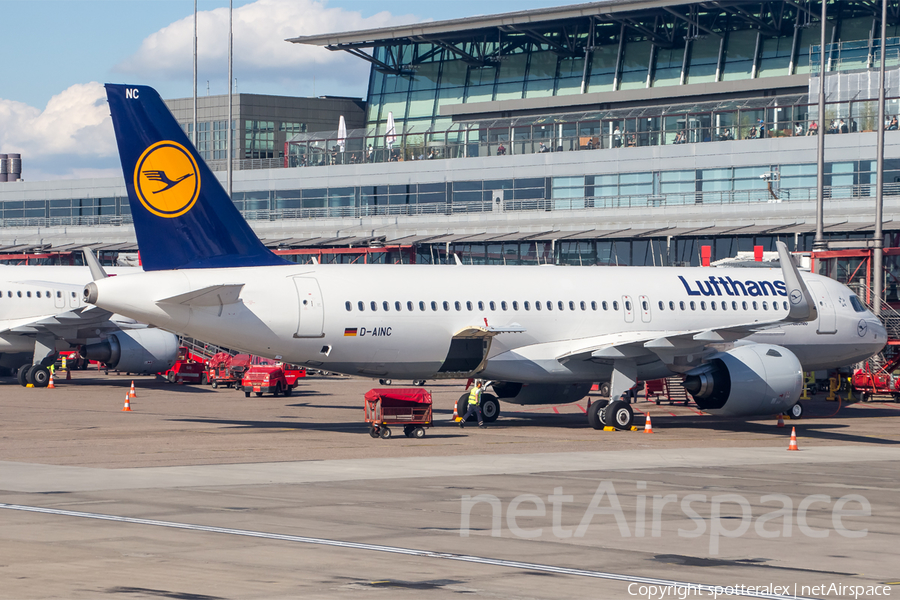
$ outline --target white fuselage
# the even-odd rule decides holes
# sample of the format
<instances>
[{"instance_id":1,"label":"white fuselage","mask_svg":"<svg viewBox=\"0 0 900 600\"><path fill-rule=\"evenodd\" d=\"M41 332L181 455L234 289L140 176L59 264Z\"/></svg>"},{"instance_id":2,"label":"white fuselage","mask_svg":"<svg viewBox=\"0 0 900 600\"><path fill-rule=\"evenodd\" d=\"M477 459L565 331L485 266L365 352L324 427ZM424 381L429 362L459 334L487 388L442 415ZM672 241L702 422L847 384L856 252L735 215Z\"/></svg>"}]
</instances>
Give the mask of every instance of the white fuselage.
<instances>
[{"instance_id":1,"label":"white fuselage","mask_svg":"<svg viewBox=\"0 0 900 600\"><path fill-rule=\"evenodd\" d=\"M584 338L620 333L693 331L777 320L788 314L781 269L674 268L668 267L572 267L385 265L289 265L257 268L201 269L150 272L96 281L97 306L218 345L338 372L397 378L424 379L440 376L454 336L466 328L525 329L521 332L501 332L493 338L478 374L487 379L522 382L587 382L609 379L611 366L590 360L557 360ZM806 273L803 277L817 301L818 319L807 323L779 323L744 340L780 345L794 352L806 370L833 368L857 362L880 350L886 341L885 330L875 315L851 303L852 291L832 279ZM202 305L165 302L167 298L222 284L242 285L238 300ZM640 380L668 376L673 372L657 359L637 364Z\"/></svg>"}]
</instances>

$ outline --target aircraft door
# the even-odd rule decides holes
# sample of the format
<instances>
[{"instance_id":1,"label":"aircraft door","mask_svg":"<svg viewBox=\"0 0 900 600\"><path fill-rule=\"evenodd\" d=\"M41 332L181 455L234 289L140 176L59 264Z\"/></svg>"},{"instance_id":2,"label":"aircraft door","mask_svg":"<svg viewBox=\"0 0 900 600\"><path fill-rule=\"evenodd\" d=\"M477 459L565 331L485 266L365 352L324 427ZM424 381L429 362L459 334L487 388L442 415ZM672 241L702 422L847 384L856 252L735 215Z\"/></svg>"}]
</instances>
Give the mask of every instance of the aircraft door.
<instances>
[{"instance_id":1,"label":"aircraft door","mask_svg":"<svg viewBox=\"0 0 900 600\"><path fill-rule=\"evenodd\" d=\"M70 292L72 291L67 291L62 294L69 294L69 304L70 308L76 308L79 306L79 302L81 297L81 294Z\"/></svg>"},{"instance_id":2,"label":"aircraft door","mask_svg":"<svg viewBox=\"0 0 900 600\"><path fill-rule=\"evenodd\" d=\"M634 312L635 308L631 296L623 295L622 298L623 309L625 322L630 323L634 322Z\"/></svg>"},{"instance_id":3,"label":"aircraft door","mask_svg":"<svg viewBox=\"0 0 900 600\"><path fill-rule=\"evenodd\" d=\"M642 322L647 323L651 322L651 310L649 298L645 295L639 295L639 306L641 313Z\"/></svg>"},{"instance_id":4,"label":"aircraft door","mask_svg":"<svg viewBox=\"0 0 900 600\"><path fill-rule=\"evenodd\" d=\"M64 292L60 290L56 290L54 293L54 298L55 308L65 308L66 304L66 301L64 296Z\"/></svg>"},{"instance_id":5,"label":"aircraft door","mask_svg":"<svg viewBox=\"0 0 900 600\"><path fill-rule=\"evenodd\" d=\"M324 337L324 307L320 288L315 278L309 277L293 277L297 291L299 302L298 325L297 330L293 337L298 338L317 338Z\"/></svg>"},{"instance_id":6,"label":"aircraft door","mask_svg":"<svg viewBox=\"0 0 900 600\"><path fill-rule=\"evenodd\" d=\"M816 307L818 312L817 333L824 334L831 334L836 333L836 313L832 301L825 285L819 281L811 280L807 282L808 287L816 302Z\"/></svg>"}]
</instances>

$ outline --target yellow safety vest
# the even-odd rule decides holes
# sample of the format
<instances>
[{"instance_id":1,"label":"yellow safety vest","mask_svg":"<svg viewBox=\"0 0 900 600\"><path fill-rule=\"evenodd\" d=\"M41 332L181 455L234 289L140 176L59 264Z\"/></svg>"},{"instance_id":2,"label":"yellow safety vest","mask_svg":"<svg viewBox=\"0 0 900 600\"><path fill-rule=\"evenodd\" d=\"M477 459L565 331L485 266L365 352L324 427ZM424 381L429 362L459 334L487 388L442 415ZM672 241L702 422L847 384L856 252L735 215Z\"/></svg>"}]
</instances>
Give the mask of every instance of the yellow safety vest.
<instances>
[{"instance_id":1,"label":"yellow safety vest","mask_svg":"<svg viewBox=\"0 0 900 600\"><path fill-rule=\"evenodd\" d=\"M476 405L480 404L481 395L483 390L478 387L473 387L469 394L468 401L468 405Z\"/></svg>"}]
</instances>

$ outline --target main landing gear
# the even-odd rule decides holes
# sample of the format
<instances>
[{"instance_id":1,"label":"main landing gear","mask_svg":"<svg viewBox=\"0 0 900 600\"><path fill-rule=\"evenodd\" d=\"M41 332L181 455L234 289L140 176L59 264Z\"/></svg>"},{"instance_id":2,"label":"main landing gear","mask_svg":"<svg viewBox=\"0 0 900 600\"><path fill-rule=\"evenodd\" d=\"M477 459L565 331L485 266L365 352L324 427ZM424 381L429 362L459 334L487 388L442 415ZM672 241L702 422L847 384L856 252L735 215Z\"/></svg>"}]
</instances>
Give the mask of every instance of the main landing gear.
<instances>
[{"instance_id":1,"label":"main landing gear","mask_svg":"<svg viewBox=\"0 0 900 600\"><path fill-rule=\"evenodd\" d=\"M28 363L18 369L17 374L17 382L24 387L30 384L36 387L45 387L49 384L50 372L48 368L38 364L36 365Z\"/></svg>"},{"instance_id":2,"label":"main landing gear","mask_svg":"<svg viewBox=\"0 0 900 600\"><path fill-rule=\"evenodd\" d=\"M629 404L621 400L611 401L603 399L592 402L587 414L589 424L595 429L602 429L607 426L610 426L620 430L630 430L633 423L634 414Z\"/></svg>"}]
</instances>

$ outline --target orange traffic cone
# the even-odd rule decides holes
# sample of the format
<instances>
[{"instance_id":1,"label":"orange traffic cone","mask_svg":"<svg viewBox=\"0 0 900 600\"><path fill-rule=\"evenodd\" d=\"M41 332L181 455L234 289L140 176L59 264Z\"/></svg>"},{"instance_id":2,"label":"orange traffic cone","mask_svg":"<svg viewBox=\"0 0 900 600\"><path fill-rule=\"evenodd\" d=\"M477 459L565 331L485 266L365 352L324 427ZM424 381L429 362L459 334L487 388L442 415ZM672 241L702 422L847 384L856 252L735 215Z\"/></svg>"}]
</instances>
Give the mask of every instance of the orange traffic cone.
<instances>
[{"instance_id":1,"label":"orange traffic cone","mask_svg":"<svg viewBox=\"0 0 900 600\"><path fill-rule=\"evenodd\" d=\"M131 384L130 390L127 396L131 399L136 399L136 397L134 381L132 381Z\"/></svg>"},{"instance_id":2,"label":"orange traffic cone","mask_svg":"<svg viewBox=\"0 0 900 600\"><path fill-rule=\"evenodd\" d=\"M457 403L454 403L453 419L455 423L461 421L461 419L458 414Z\"/></svg>"},{"instance_id":3,"label":"orange traffic cone","mask_svg":"<svg viewBox=\"0 0 900 600\"><path fill-rule=\"evenodd\" d=\"M644 433L648 433L650 434L654 433L652 428L652 424L651 419L649 412L648 412L646 416L644 431Z\"/></svg>"},{"instance_id":4,"label":"orange traffic cone","mask_svg":"<svg viewBox=\"0 0 900 600\"><path fill-rule=\"evenodd\" d=\"M782 414L780 412L778 415L777 423L777 427L781 428L785 427L785 425Z\"/></svg>"},{"instance_id":5,"label":"orange traffic cone","mask_svg":"<svg viewBox=\"0 0 900 600\"><path fill-rule=\"evenodd\" d=\"M792 430L790 441L788 449L790 451L798 451L799 449L797 443L795 428L795 426Z\"/></svg>"},{"instance_id":6,"label":"orange traffic cone","mask_svg":"<svg viewBox=\"0 0 900 600\"><path fill-rule=\"evenodd\" d=\"M53 377L53 373L51 371L49 381L47 388L50 389L55 389L54 381Z\"/></svg>"},{"instance_id":7,"label":"orange traffic cone","mask_svg":"<svg viewBox=\"0 0 900 600\"><path fill-rule=\"evenodd\" d=\"M126 397L124 406L122 410L122 411L127 412L131 412L130 401L130 395L126 393Z\"/></svg>"}]
</instances>

